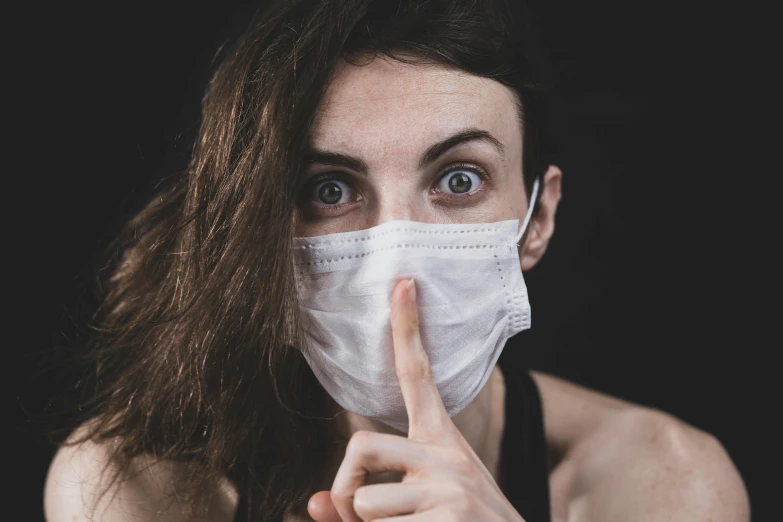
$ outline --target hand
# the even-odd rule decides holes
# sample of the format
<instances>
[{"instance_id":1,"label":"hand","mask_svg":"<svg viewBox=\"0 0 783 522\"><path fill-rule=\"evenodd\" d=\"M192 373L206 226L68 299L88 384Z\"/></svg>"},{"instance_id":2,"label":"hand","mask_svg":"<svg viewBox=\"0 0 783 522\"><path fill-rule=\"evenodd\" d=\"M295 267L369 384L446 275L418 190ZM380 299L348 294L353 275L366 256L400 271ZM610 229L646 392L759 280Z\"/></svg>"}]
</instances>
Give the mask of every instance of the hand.
<instances>
[{"instance_id":1,"label":"hand","mask_svg":"<svg viewBox=\"0 0 783 522\"><path fill-rule=\"evenodd\" d=\"M409 420L409 438L367 431L358 431L352 436L330 492L322 491L312 496L307 508L316 522L423 521L506 521L525 522L502 493L491 475L448 416L434 380L428 357L423 348L419 328L415 285L412 279L397 284L392 295L391 318L396 368ZM403 482L365 485L368 474L389 471L403 472Z\"/></svg>"}]
</instances>

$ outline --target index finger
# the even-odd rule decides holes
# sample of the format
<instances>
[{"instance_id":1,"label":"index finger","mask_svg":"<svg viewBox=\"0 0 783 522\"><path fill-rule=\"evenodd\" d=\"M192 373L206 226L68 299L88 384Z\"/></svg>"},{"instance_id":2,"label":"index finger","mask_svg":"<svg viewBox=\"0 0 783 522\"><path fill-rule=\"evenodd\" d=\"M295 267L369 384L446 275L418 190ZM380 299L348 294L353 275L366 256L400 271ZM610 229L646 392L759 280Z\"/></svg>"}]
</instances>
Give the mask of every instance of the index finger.
<instances>
[{"instance_id":1,"label":"index finger","mask_svg":"<svg viewBox=\"0 0 783 522\"><path fill-rule=\"evenodd\" d=\"M400 281L396 286L392 295L391 312L391 321L396 369L409 420L409 438L413 439L428 440L448 433L453 424L446 410L436 384L428 356L424 350L419 329L418 310L416 300L416 286L413 279Z\"/></svg>"}]
</instances>

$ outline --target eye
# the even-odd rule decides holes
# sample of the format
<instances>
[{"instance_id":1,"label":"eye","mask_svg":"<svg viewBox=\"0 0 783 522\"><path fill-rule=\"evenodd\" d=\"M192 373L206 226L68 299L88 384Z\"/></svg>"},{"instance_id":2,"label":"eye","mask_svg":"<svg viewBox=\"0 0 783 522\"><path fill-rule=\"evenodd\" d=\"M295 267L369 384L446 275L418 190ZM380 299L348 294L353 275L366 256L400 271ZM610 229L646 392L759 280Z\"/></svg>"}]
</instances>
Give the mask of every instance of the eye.
<instances>
[{"instance_id":1,"label":"eye","mask_svg":"<svg viewBox=\"0 0 783 522\"><path fill-rule=\"evenodd\" d=\"M451 171L444 175L439 181L436 187L437 191L448 194L470 194L478 190L483 182L482 178L474 172L463 168L459 168Z\"/></svg>"},{"instance_id":2,"label":"eye","mask_svg":"<svg viewBox=\"0 0 783 522\"><path fill-rule=\"evenodd\" d=\"M336 205L351 201L352 188L346 183L342 181L334 179L328 179L314 184L310 192L310 200L321 205Z\"/></svg>"}]
</instances>

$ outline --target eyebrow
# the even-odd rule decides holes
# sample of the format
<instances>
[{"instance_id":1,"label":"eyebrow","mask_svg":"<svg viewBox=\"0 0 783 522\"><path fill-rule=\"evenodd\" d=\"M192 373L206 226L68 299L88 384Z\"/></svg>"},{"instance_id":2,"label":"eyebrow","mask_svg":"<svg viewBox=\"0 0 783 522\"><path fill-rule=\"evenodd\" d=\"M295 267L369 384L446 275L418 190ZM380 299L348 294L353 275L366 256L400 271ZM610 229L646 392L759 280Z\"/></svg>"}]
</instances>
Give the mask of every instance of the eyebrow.
<instances>
[{"instance_id":1,"label":"eyebrow","mask_svg":"<svg viewBox=\"0 0 783 522\"><path fill-rule=\"evenodd\" d=\"M505 160L505 146L487 131L476 128L470 128L459 132L445 139L430 146L421 157L418 166L420 170L426 168L449 150L463 143L474 141L485 141L495 146L502 159ZM312 148L308 148L305 153L304 161L306 165L320 165L340 167L352 170L366 176L369 171L367 164L361 159L345 154Z\"/></svg>"}]
</instances>

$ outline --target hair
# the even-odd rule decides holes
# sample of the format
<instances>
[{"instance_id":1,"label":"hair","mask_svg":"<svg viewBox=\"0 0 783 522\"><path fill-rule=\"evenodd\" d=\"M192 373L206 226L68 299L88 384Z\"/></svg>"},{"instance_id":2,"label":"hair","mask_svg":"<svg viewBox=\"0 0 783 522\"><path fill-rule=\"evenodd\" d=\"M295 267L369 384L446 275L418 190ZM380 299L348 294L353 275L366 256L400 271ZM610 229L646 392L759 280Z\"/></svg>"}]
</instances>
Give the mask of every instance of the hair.
<instances>
[{"instance_id":1,"label":"hair","mask_svg":"<svg viewBox=\"0 0 783 522\"><path fill-rule=\"evenodd\" d=\"M221 58L203 98L199 131L188 168L181 176L172 177L111 245L102 301L94 318L97 327L89 345L92 373L81 383L89 393L75 422L89 421L74 444L88 440L111 444L112 484L127 477L137 456L179 462L184 470L177 479L177 493L191 511L217 478L228 477L241 490L249 520L263 520L302 510L311 494L327 479L316 472L328 469L345 438L329 420L341 410L315 380L299 349L298 305L292 263L294 187L316 110L341 59L352 63L380 55L407 63L444 65L501 82L515 91L523 134L523 171L528 194L535 178L542 176L548 163L544 143L539 86L534 80L531 47L520 39L520 21L510 2L493 0L279 0L259 12L235 43L221 49Z\"/></svg>"}]
</instances>

